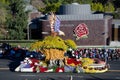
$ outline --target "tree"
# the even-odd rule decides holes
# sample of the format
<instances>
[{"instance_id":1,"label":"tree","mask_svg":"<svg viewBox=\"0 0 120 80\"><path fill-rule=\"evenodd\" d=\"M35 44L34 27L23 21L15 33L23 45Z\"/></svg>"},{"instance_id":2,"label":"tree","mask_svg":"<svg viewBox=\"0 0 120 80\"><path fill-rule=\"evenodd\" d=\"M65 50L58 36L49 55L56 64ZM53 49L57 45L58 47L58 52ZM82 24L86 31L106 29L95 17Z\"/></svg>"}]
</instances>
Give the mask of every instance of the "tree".
<instances>
[{"instance_id":1,"label":"tree","mask_svg":"<svg viewBox=\"0 0 120 80\"><path fill-rule=\"evenodd\" d=\"M57 12L59 8L62 3L62 0L44 0L43 2L45 3L46 7L44 8L39 8L39 11L42 11L43 13L56 12Z\"/></svg>"},{"instance_id":2,"label":"tree","mask_svg":"<svg viewBox=\"0 0 120 80\"><path fill-rule=\"evenodd\" d=\"M5 8L7 8L9 3L8 2L7 0L0 0L0 39L5 39L5 38L7 34L6 25L5 27L6 18L8 14L7 13L7 9Z\"/></svg>"},{"instance_id":3,"label":"tree","mask_svg":"<svg viewBox=\"0 0 120 80\"><path fill-rule=\"evenodd\" d=\"M102 3L104 5L105 4L110 0L93 0L93 3Z\"/></svg>"},{"instance_id":4,"label":"tree","mask_svg":"<svg viewBox=\"0 0 120 80\"><path fill-rule=\"evenodd\" d=\"M104 10L103 5L100 3L91 3L91 7L92 11L101 12L105 11Z\"/></svg>"},{"instance_id":5,"label":"tree","mask_svg":"<svg viewBox=\"0 0 120 80\"><path fill-rule=\"evenodd\" d=\"M110 2L109 2L105 4L104 9L105 12L114 12L115 10L114 5Z\"/></svg>"},{"instance_id":6,"label":"tree","mask_svg":"<svg viewBox=\"0 0 120 80\"><path fill-rule=\"evenodd\" d=\"M78 0L76 1L82 4L91 4L93 0Z\"/></svg>"},{"instance_id":7,"label":"tree","mask_svg":"<svg viewBox=\"0 0 120 80\"><path fill-rule=\"evenodd\" d=\"M42 0L31 0L30 4L35 7L39 10L41 8L45 8L45 5Z\"/></svg>"},{"instance_id":8,"label":"tree","mask_svg":"<svg viewBox=\"0 0 120 80\"><path fill-rule=\"evenodd\" d=\"M115 0L113 1L115 8L120 8L120 0Z\"/></svg>"},{"instance_id":9,"label":"tree","mask_svg":"<svg viewBox=\"0 0 120 80\"><path fill-rule=\"evenodd\" d=\"M5 20L6 16L6 12L5 8L0 7L0 39L6 38L4 36L8 35L7 34L7 32L5 28L5 24L6 18Z\"/></svg>"},{"instance_id":10,"label":"tree","mask_svg":"<svg viewBox=\"0 0 120 80\"><path fill-rule=\"evenodd\" d=\"M117 12L114 12L113 17L115 19L120 19L120 8L117 8Z\"/></svg>"},{"instance_id":11,"label":"tree","mask_svg":"<svg viewBox=\"0 0 120 80\"><path fill-rule=\"evenodd\" d=\"M21 40L26 38L26 34L25 30L27 29L28 19L28 15L26 11L25 10L25 4L23 0L11 0L10 3L9 8L10 6L9 11L10 9L10 14L7 19L7 23L6 21L7 27L9 32L8 39L13 40Z\"/></svg>"},{"instance_id":12,"label":"tree","mask_svg":"<svg viewBox=\"0 0 120 80\"><path fill-rule=\"evenodd\" d=\"M47 13L52 11L53 12L57 12L60 6L60 5L65 4L77 3L84 4L92 3L92 0L43 0L43 1L46 6L45 8L39 8L39 12L40 11L44 13Z\"/></svg>"}]
</instances>

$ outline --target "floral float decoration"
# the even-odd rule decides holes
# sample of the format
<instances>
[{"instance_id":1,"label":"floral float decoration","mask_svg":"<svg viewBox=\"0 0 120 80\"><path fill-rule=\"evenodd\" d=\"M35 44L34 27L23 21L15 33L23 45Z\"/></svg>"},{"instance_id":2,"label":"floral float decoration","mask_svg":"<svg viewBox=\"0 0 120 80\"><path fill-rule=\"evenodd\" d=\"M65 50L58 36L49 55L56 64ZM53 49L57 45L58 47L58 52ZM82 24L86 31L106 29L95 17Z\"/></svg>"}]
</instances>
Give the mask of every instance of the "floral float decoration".
<instances>
[{"instance_id":1,"label":"floral float decoration","mask_svg":"<svg viewBox=\"0 0 120 80\"><path fill-rule=\"evenodd\" d=\"M21 70L20 67L22 65L25 63L27 67L27 65L31 65L31 63L37 63L33 66L29 66L29 69L30 67L32 72L53 72L55 72L53 71L60 72L64 72L64 65L63 61L65 57L64 54L68 49L69 48L76 49L77 47L75 43L74 42L74 41L67 39L69 40L64 40L57 36L48 36L42 41L38 41L34 43L33 42L30 48L32 50L39 51L46 55L44 63L47 62L45 63L49 66L43 66L43 61L38 62L34 61L36 62L32 61L34 62L30 61L32 60L30 57L29 61L31 62L26 62L26 59L24 63L24 60L18 68L17 67L15 71L17 71ZM59 67L56 63L58 60L60 64L59 63ZM49 65L46 63L49 62ZM27 69L25 66L25 68L23 67L25 69ZM36 71L35 71L35 67L36 69ZM35 66L39 66L37 67ZM24 70L26 71L28 70Z\"/></svg>"},{"instance_id":2,"label":"floral float decoration","mask_svg":"<svg viewBox=\"0 0 120 80\"><path fill-rule=\"evenodd\" d=\"M74 36L76 37L76 41L77 40L81 38L87 38L88 36L87 35L89 34L89 30L86 24L84 23L82 23L78 25L74 30Z\"/></svg>"},{"instance_id":3,"label":"floral float decoration","mask_svg":"<svg viewBox=\"0 0 120 80\"><path fill-rule=\"evenodd\" d=\"M74 57L72 58L68 56L65 56L66 51L70 49L68 48L73 48L71 49L76 50L77 48L76 43L75 45L74 41L67 39L69 40L64 40L57 36L53 37L54 36L48 36L42 41L38 41L32 44L31 46L31 50L34 50L42 52L46 56L44 61L32 58L27 58L23 61L21 63L15 70L16 72L20 71L21 72L41 72L39 73L46 72L67 72L84 73L102 73L108 71L109 67L107 63L106 62L96 58L80 58L78 59Z\"/></svg>"},{"instance_id":4,"label":"floral float decoration","mask_svg":"<svg viewBox=\"0 0 120 80\"><path fill-rule=\"evenodd\" d=\"M107 71L108 69L107 64L105 62L98 59L83 58L79 58L66 56L65 55L70 48L73 52L77 49L77 46L73 40L67 39L69 40L64 40L58 36L56 35L61 35L65 36L65 34L64 32L60 30L60 20L53 12L49 15L49 19L51 35L50 36L46 36L42 41L38 41L34 43L31 44L30 50L40 52L45 55L45 59L44 61L33 58L31 57L27 58L26 57L24 61L21 61L20 65L15 69L16 72L20 71L21 72L54 72L74 72L81 73L79 72L90 73L102 73ZM87 37L87 36L89 33L88 29L86 24L82 23L77 26L74 31L77 41L80 38ZM70 53L73 54L75 53Z\"/></svg>"},{"instance_id":5,"label":"floral float decoration","mask_svg":"<svg viewBox=\"0 0 120 80\"><path fill-rule=\"evenodd\" d=\"M66 58L64 66L56 66L58 65L48 66L48 65L46 61L42 61L32 58L25 58L25 60L20 62L22 63L14 70L17 72L35 72L39 73L48 72L67 72L82 73L102 73L108 71L109 67L109 65L105 63L105 62L98 59L97 58L93 59L88 58L84 58L77 60L74 58Z\"/></svg>"},{"instance_id":6,"label":"floral float decoration","mask_svg":"<svg viewBox=\"0 0 120 80\"><path fill-rule=\"evenodd\" d=\"M65 36L65 33L64 32L60 30L60 22L61 24L60 20L57 15L56 16L54 12L50 12L50 15L48 16L49 24L50 24L51 36L55 36L60 35Z\"/></svg>"},{"instance_id":7,"label":"floral float decoration","mask_svg":"<svg viewBox=\"0 0 120 80\"><path fill-rule=\"evenodd\" d=\"M42 41L38 41L32 44L31 46L31 50L41 51L44 55L45 53L46 58L44 59L48 60L63 59L65 58L64 54L69 47L70 47L74 49L78 48L77 47L74 41L67 39L69 40L64 40L57 36L53 37L52 36L49 36L45 37L46 38Z\"/></svg>"},{"instance_id":8,"label":"floral float decoration","mask_svg":"<svg viewBox=\"0 0 120 80\"><path fill-rule=\"evenodd\" d=\"M83 58L82 61L82 68L85 73L102 73L108 71L109 66L106 62L101 60L97 58L89 59L91 58Z\"/></svg>"}]
</instances>

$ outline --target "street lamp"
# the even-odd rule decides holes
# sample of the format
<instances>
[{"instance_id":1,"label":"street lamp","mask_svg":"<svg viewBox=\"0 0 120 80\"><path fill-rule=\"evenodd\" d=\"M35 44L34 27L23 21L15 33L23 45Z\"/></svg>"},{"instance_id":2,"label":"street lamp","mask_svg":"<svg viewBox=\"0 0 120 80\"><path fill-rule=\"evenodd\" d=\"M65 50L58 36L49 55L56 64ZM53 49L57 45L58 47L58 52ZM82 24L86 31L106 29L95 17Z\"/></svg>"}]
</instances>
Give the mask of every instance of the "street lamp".
<instances>
[{"instance_id":1,"label":"street lamp","mask_svg":"<svg viewBox=\"0 0 120 80\"><path fill-rule=\"evenodd\" d=\"M32 22L28 22L27 31L27 39L29 40L30 39L29 30L29 28L30 30L29 25L33 23Z\"/></svg>"}]
</instances>

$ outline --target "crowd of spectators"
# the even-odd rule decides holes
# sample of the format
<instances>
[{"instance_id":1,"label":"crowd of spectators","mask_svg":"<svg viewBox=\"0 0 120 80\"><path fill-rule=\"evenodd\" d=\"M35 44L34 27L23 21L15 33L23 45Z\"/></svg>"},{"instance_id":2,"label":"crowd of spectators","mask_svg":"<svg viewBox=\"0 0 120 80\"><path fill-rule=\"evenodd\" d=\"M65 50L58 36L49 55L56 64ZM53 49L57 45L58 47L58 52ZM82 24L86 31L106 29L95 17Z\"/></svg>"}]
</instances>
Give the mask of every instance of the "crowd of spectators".
<instances>
[{"instance_id":1,"label":"crowd of spectators","mask_svg":"<svg viewBox=\"0 0 120 80\"><path fill-rule=\"evenodd\" d=\"M29 57L31 57L42 60L43 59L46 57L40 52L28 50L30 49L27 47L21 47L20 45L14 46L12 46L7 43L2 43L0 46L0 58L5 58L13 60L24 60L24 58Z\"/></svg>"},{"instance_id":2,"label":"crowd of spectators","mask_svg":"<svg viewBox=\"0 0 120 80\"><path fill-rule=\"evenodd\" d=\"M67 52L67 55L73 57L78 58L83 57L81 58L85 57L84 58L86 57L93 58L98 58L102 60L103 60L107 61L105 62L115 60L120 60L120 48L79 48L75 50L73 51L74 50L69 50L71 51Z\"/></svg>"}]
</instances>

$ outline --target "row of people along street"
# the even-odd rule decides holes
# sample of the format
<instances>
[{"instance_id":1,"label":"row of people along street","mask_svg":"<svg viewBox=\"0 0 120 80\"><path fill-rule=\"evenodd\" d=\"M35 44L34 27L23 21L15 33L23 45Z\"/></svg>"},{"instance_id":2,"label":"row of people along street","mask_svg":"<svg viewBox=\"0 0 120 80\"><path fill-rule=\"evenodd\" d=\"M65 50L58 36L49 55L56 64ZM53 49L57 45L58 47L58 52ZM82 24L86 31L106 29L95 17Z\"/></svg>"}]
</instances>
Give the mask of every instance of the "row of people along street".
<instances>
[{"instance_id":1,"label":"row of people along street","mask_svg":"<svg viewBox=\"0 0 120 80\"><path fill-rule=\"evenodd\" d=\"M107 61L118 60L120 59L120 48L105 48L107 49L103 48L79 48L75 50L70 49L66 54L67 56L76 57L74 58L79 58L83 57L86 58L84 57L94 58L98 58L102 60L105 60L107 63Z\"/></svg>"},{"instance_id":2,"label":"row of people along street","mask_svg":"<svg viewBox=\"0 0 120 80\"><path fill-rule=\"evenodd\" d=\"M69 49L65 54L65 56L71 57L78 58L78 59L83 57L86 58L84 57L94 58L98 58L106 61L110 60L108 61L113 60L119 60L120 58L120 48L105 48L107 49L103 48L78 48L75 50ZM23 60L25 57L30 57L30 56L40 59L44 59L45 57L45 55L43 53L35 51L29 51L29 49L24 47L20 47L20 45L19 45L16 47L12 47L11 45L7 44L3 44L2 43L1 48L0 54L2 54L2 57L6 56L10 58L14 58Z\"/></svg>"}]
</instances>

